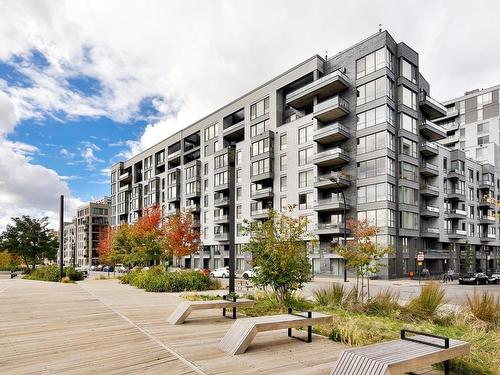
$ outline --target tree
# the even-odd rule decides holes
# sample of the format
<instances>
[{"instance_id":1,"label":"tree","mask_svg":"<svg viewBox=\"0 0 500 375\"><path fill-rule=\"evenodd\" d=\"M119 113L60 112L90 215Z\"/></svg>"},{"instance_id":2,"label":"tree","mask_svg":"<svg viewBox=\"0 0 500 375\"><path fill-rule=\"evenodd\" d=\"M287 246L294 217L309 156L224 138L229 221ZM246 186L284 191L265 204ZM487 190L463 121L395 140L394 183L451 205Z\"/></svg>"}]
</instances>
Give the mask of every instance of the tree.
<instances>
[{"instance_id":1,"label":"tree","mask_svg":"<svg viewBox=\"0 0 500 375\"><path fill-rule=\"evenodd\" d=\"M250 236L250 241L243 250L252 253L253 264L260 267L259 271L252 281L257 285L262 286L270 286L282 305L286 304L295 290L301 289L305 282L309 281L311 271L308 256L307 242L303 239L311 236L307 230L307 220L291 217L294 206L289 206L286 213L280 213L274 210L269 209L269 218L264 223L256 222L247 223L245 230Z\"/></svg>"},{"instance_id":2,"label":"tree","mask_svg":"<svg viewBox=\"0 0 500 375\"><path fill-rule=\"evenodd\" d=\"M20 262L20 260L18 256L10 254L9 252L5 251L0 251L0 270L14 269L19 266Z\"/></svg>"},{"instance_id":3,"label":"tree","mask_svg":"<svg viewBox=\"0 0 500 375\"><path fill-rule=\"evenodd\" d=\"M131 227L131 231L133 246L133 253L135 258L133 263L138 263L143 264L151 262L159 263L164 254L163 249L163 241L164 243L161 209L157 206L156 206L143 210L143 216L135 223Z\"/></svg>"},{"instance_id":4,"label":"tree","mask_svg":"<svg viewBox=\"0 0 500 375\"><path fill-rule=\"evenodd\" d=\"M99 257L100 264L111 264L110 257L112 253L112 231L109 225L105 227L99 226L98 244L97 249Z\"/></svg>"},{"instance_id":5,"label":"tree","mask_svg":"<svg viewBox=\"0 0 500 375\"><path fill-rule=\"evenodd\" d=\"M178 258L192 254L199 250L200 242L200 232L192 226L193 222L193 215L189 212L181 212L167 218L162 228L163 238L163 249L166 256Z\"/></svg>"},{"instance_id":6,"label":"tree","mask_svg":"<svg viewBox=\"0 0 500 375\"><path fill-rule=\"evenodd\" d=\"M358 278L361 277L361 299L364 300L364 278L371 273L378 273L385 264L380 261L393 251L392 247L387 247L379 246L371 240L380 232L380 228L368 224L367 220L348 220L347 225L351 232L354 240L342 245L337 245L333 250L346 259L347 263L347 269L354 269ZM370 298L369 281L368 277L367 293L367 297ZM358 289L358 281L356 286Z\"/></svg>"},{"instance_id":7,"label":"tree","mask_svg":"<svg viewBox=\"0 0 500 375\"><path fill-rule=\"evenodd\" d=\"M0 247L6 250L11 254L19 256L27 266L27 270L34 269L36 264L41 262L46 259L51 260L55 260L57 255L58 247L58 241L57 237L52 230L48 229L48 218L37 219L33 219L28 216L12 217L13 225L9 224L0 236Z\"/></svg>"}]
</instances>

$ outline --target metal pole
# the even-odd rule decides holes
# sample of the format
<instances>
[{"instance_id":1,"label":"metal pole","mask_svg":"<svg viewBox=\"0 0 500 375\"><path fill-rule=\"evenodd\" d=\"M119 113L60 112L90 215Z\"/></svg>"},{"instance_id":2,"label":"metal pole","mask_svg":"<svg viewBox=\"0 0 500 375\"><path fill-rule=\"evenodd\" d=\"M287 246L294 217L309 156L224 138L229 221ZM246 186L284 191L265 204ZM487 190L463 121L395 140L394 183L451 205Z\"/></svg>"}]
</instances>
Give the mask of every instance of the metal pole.
<instances>
[{"instance_id":1,"label":"metal pole","mask_svg":"<svg viewBox=\"0 0 500 375\"><path fill-rule=\"evenodd\" d=\"M229 292L234 294L235 290L235 221L235 183L236 185L235 176L235 156L236 152L234 143L231 143L228 148L228 156L229 172L228 176L229 182L229 251Z\"/></svg>"},{"instance_id":2,"label":"metal pole","mask_svg":"<svg viewBox=\"0 0 500 375\"><path fill-rule=\"evenodd\" d=\"M63 276L63 251L64 229L64 195L60 195L60 202L59 231L59 257L60 255L59 264L59 269L60 277L62 280Z\"/></svg>"},{"instance_id":3,"label":"metal pole","mask_svg":"<svg viewBox=\"0 0 500 375\"><path fill-rule=\"evenodd\" d=\"M75 242L72 242L71 247L72 245L73 261L73 268L76 268L76 246Z\"/></svg>"}]
</instances>

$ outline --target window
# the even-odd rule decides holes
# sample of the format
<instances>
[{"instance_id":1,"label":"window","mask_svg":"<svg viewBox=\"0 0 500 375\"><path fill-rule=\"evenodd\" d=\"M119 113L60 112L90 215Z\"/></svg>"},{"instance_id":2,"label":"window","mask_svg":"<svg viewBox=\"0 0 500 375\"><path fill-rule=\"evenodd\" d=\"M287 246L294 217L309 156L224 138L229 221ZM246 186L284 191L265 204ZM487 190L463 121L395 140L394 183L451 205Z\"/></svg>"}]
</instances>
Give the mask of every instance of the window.
<instances>
[{"instance_id":1,"label":"window","mask_svg":"<svg viewBox=\"0 0 500 375\"><path fill-rule=\"evenodd\" d=\"M286 170L287 166L287 156L288 155L284 154L280 156L280 171L282 171Z\"/></svg>"},{"instance_id":2,"label":"window","mask_svg":"<svg viewBox=\"0 0 500 375\"><path fill-rule=\"evenodd\" d=\"M312 125L301 128L301 129L298 130L298 144L302 144L307 142L312 141L313 132L313 128Z\"/></svg>"},{"instance_id":3,"label":"window","mask_svg":"<svg viewBox=\"0 0 500 375\"><path fill-rule=\"evenodd\" d=\"M313 149L311 146L310 148L299 150L298 154L299 160L299 166L303 166L311 163L313 153Z\"/></svg>"},{"instance_id":4,"label":"window","mask_svg":"<svg viewBox=\"0 0 500 375\"><path fill-rule=\"evenodd\" d=\"M241 169L237 169L236 172L236 182L239 183L242 181L242 171Z\"/></svg>"},{"instance_id":5,"label":"window","mask_svg":"<svg viewBox=\"0 0 500 375\"><path fill-rule=\"evenodd\" d=\"M234 164L239 165L242 163L242 154L241 150L237 150L236 153L236 163Z\"/></svg>"},{"instance_id":6,"label":"window","mask_svg":"<svg viewBox=\"0 0 500 375\"><path fill-rule=\"evenodd\" d=\"M282 196L284 197L280 197L280 209L282 213L285 209L286 211L287 205L287 200L286 196Z\"/></svg>"},{"instance_id":7,"label":"window","mask_svg":"<svg viewBox=\"0 0 500 375\"><path fill-rule=\"evenodd\" d=\"M251 176L254 176L270 172L271 168L271 162L269 158L261 160L253 162L252 161L251 168Z\"/></svg>"},{"instance_id":8,"label":"window","mask_svg":"<svg viewBox=\"0 0 500 375\"><path fill-rule=\"evenodd\" d=\"M400 213L400 227L404 229L418 230L418 215L417 213L402 211Z\"/></svg>"},{"instance_id":9,"label":"window","mask_svg":"<svg viewBox=\"0 0 500 375\"><path fill-rule=\"evenodd\" d=\"M266 98L255 103L250 106L250 119L252 120L265 114L269 113L269 97Z\"/></svg>"},{"instance_id":10,"label":"window","mask_svg":"<svg viewBox=\"0 0 500 375\"><path fill-rule=\"evenodd\" d=\"M269 126L270 124L269 120L265 120L265 121L260 122L251 126L250 129L251 137L254 137L258 135L262 134L266 131L269 130Z\"/></svg>"},{"instance_id":11,"label":"window","mask_svg":"<svg viewBox=\"0 0 500 375\"><path fill-rule=\"evenodd\" d=\"M410 81L414 83L417 83L416 72L416 67L407 61L405 59L401 58L400 62L400 71L401 75Z\"/></svg>"},{"instance_id":12,"label":"window","mask_svg":"<svg viewBox=\"0 0 500 375\"><path fill-rule=\"evenodd\" d=\"M468 181L470 182L474 182L474 171L472 169L468 169Z\"/></svg>"},{"instance_id":13,"label":"window","mask_svg":"<svg viewBox=\"0 0 500 375\"><path fill-rule=\"evenodd\" d=\"M357 164L358 176L359 179L373 177L380 175L388 174L394 176L394 160L385 156L380 158L374 159L362 162Z\"/></svg>"},{"instance_id":14,"label":"window","mask_svg":"<svg viewBox=\"0 0 500 375\"><path fill-rule=\"evenodd\" d=\"M492 92L490 92L480 95L477 96L477 104L478 108L480 108L485 105L492 103Z\"/></svg>"},{"instance_id":15,"label":"window","mask_svg":"<svg viewBox=\"0 0 500 375\"><path fill-rule=\"evenodd\" d=\"M197 172L198 172L197 167L198 166L195 165L188 167L185 169L185 173L186 179L188 179L196 177L198 175Z\"/></svg>"},{"instance_id":16,"label":"window","mask_svg":"<svg viewBox=\"0 0 500 375\"><path fill-rule=\"evenodd\" d=\"M205 142L210 140L218 136L218 124L216 123L204 129L204 140Z\"/></svg>"},{"instance_id":17,"label":"window","mask_svg":"<svg viewBox=\"0 0 500 375\"><path fill-rule=\"evenodd\" d=\"M313 185L313 170L309 170L307 171L303 171L299 173L299 188L301 188L308 187Z\"/></svg>"},{"instance_id":18,"label":"window","mask_svg":"<svg viewBox=\"0 0 500 375\"><path fill-rule=\"evenodd\" d=\"M359 204L366 203L381 201L394 201L394 185L387 183L380 183L371 185L359 187L357 190L358 199L357 200Z\"/></svg>"},{"instance_id":19,"label":"window","mask_svg":"<svg viewBox=\"0 0 500 375\"><path fill-rule=\"evenodd\" d=\"M309 193L303 193L299 194L299 210L308 209L312 208L313 206L314 198L314 194L311 192L307 192Z\"/></svg>"},{"instance_id":20,"label":"window","mask_svg":"<svg viewBox=\"0 0 500 375\"><path fill-rule=\"evenodd\" d=\"M252 143L251 150L251 156L253 157L270 151L269 140L269 138L265 138L256 142Z\"/></svg>"},{"instance_id":21,"label":"window","mask_svg":"<svg viewBox=\"0 0 500 375\"><path fill-rule=\"evenodd\" d=\"M394 211L385 209L377 209L379 210L358 211L357 216L358 220L366 220L370 226L385 227L390 226L394 226L390 224L394 222Z\"/></svg>"},{"instance_id":22,"label":"window","mask_svg":"<svg viewBox=\"0 0 500 375\"><path fill-rule=\"evenodd\" d=\"M204 166L204 175L208 175L208 163L205 163Z\"/></svg>"},{"instance_id":23,"label":"window","mask_svg":"<svg viewBox=\"0 0 500 375\"><path fill-rule=\"evenodd\" d=\"M402 104L412 109L416 110L417 106L417 94L403 85L402 85L400 86L399 87L399 104Z\"/></svg>"},{"instance_id":24,"label":"window","mask_svg":"<svg viewBox=\"0 0 500 375\"><path fill-rule=\"evenodd\" d=\"M357 128L358 130L366 128L386 122L392 125L394 124L394 111L388 106L382 106L357 114Z\"/></svg>"},{"instance_id":25,"label":"window","mask_svg":"<svg viewBox=\"0 0 500 375\"><path fill-rule=\"evenodd\" d=\"M208 195L204 195L204 207L208 207L209 205L209 197Z\"/></svg>"},{"instance_id":26,"label":"window","mask_svg":"<svg viewBox=\"0 0 500 375\"><path fill-rule=\"evenodd\" d=\"M200 182L198 181L191 181L193 182L186 183L186 194L191 194L200 192Z\"/></svg>"},{"instance_id":27,"label":"window","mask_svg":"<svg viewBox=\"0 0 500 375\"><path fill-rule=\"evenodd\" d=\"M489 136L487 135L483 136L481 136L477 138L477 141L478 145L481 145L489 143Z\"/></svg>"},{"instance_id":28,"label":"window","mask_svg":"<svg viewBox=\"0 0 500 375\"><path fill-rule=\"evenodd\" d=\"M392 133L385 131L376 133L365 136L357 139L357 153L360 154L373 151L382 149L387 148L394 150L394 136Z\"/></svg>"},{"instance_id":29,"label":"window","mask_svg":"<svg viewBox=\"0 0 500 375\"><path fill-rule=\"evenodd\" d=\"M215 170L218 169L225 167L228 165L228 154L226 151L224 154L214 157L214 168Z\"/></svg>"},{"instance_id":30,"label":"window","mask_svg":"<svg viewBox=\"0 0 500 375\"><path fill-rule=\"evenodd\" d=\"M393 82L385 76L379 78L364 85L358 87L357 90L358 95L357 98L357 105L361 105L375 100L384 96L388 96L389 98L393 98Z\"/></svg>"},{"instance_id":31,"label":"window","mask_svg":"<svg viewBox=\"0 0 500 375\"><path fill-rule=\"evenodd\" d=\"M417 127L417 120L414 118L404 113L400 113L400 129L403 129L414 134L418 134Z\"/></svg>"},{"instance_id":32,"label":"window","mask_svg":"<svg viewBox=\"0 0 500 375\"><path fill-rule=\"evenodd\" d=\"M477 133L479 134L488 133L489 129L489 124L487 121L486 123L482 123L477 125Z\"/></svg>"},{"instance_id":33,"label":"window","mask_svg":"<svg viewBox=\"0 0 500 375\"><path fill-rule=\"evenodd\" d=\"M237 219L241 219L242 217L242 207L241 205L237 205L236 208L236 217Z\"/></svg>"},{"instance_id":34,"label":"window","mask_svg":"<svg viewBox=\"0 0 500 375\"><path fill-rule=\"evenodd\" d=\"M285 150L287 147L287 135L288 134L284 133L280 135L280 150Z\"/></svg>"},{"instance_id":35,"label":"window","mask_svg":"<svg viewBox=\"0 0 500 375\"><path fill-rule=\"evenodd\" d=\"M204 155L207 156L208 156L209 152L209 150L208 145L205 145L204 148Z\"/></svg>"},{"instance_id":36,"label":"window","mask_svg":"<svg viewBox=\"0 0 500 375\"><path fill-rule=\"evenodd\" d=\"M405 162L401 162L400 165L400 178L412 181L418 181L418 167L414 165Z\"/></svg>"},{"instance_id":37,"label":"window","mask_svg":"<svg viewBox=\"0 0 500 375\"><path fill-rule=\"evenodd\" d=\"M214 175L214 186L218 186L223 185L228 183L228 173L227 171L223 171L225 172L218 173Z\"/></svg>"},{"instance_id":38,"label":"window","mask_svg":"<svg viewBox=\"0 0 500 375\"><path fill-rule=\"evenodd\" d=\"M287 190L287 176L281 176L280 179L280 192L283 192Z\"/></svg>"},{"instance_id":39,"label":"window","mask_svg":"<svg viewBox=\"0 0 500 375\"><path fill-rule=\"evenodd\" d=\"M402 154L410 156L416 158L417 156L417 143L408 139L401 137L400 140L400 151Z\"/></svg>"},{"instance_id":40,"label":"window","mask_svg":"<svg viewBox=\"0 0 500 375\"><path fill-rule=\"evenodd\" d=\"M242 194L242 189L241 187L237 187L236 190L236 199L239 200L241 198Z\"/></svg>"},{"instance_id":41,"label":"window","mask_svg":"<svg viewBox=\"0 0 500 375\"><path fill-rule=\"evenodd\" d=\"M411 205L418 205L418 190L411 188L403 186L399 186L399 203L401 203Z\"/></svg>"},{"instance_id":42,"label":"window","mask_svg":"<svg viewBox=\"0 0 500 375\"><path fill-rule=\"evenodd\" d=\"M217 140L215 141L214 142L214 152L219 150L219 141Z\"/></svg>"},{"instance_id":43,"label":"window","mask_svg":"<svg viewBox=\"0 0 500 375\"><path fill-rule=\"evenodd\" d=\"M362 78L364 76L382 68L387 67L392 70L392 65L393 55L391 51L386 47L384 47L356 61L356 79Z\"/></svg>"}]
</instances>

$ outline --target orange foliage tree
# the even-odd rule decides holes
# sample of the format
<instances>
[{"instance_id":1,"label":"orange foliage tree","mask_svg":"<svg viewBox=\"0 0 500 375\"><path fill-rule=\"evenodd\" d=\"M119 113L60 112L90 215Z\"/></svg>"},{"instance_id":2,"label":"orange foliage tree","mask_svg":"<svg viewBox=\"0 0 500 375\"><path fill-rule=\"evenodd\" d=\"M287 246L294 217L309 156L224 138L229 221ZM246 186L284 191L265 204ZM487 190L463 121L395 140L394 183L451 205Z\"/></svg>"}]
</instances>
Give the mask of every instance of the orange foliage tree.
<instances>
[{"instance_id":1,"label":"orange foliage tree","mask_svg":"<svg viewBox=\"0 0 500 375\"><path fill-rule=\"evenodd\" d=\"M99 231L98 238L99 240L97 249L100 263L105 264L110 264L110 257L112 253L112 231L110 225L104 227L102 226L99 227Z\"/></svg>"},{"instance_id":2,"label":"orange foliage tree","mask_svg":"<svg viewBox=\"0 0 500 375\"><path fill-rule=\"evenodd\" d=\"M198 230L194 229L192 225L193 217L191 213L180 212L178 214L168 217L163 225L164 247L165 255L178 258L195 253L199 250L200 242L200 233Z\"/></svg>"}]
</instances>

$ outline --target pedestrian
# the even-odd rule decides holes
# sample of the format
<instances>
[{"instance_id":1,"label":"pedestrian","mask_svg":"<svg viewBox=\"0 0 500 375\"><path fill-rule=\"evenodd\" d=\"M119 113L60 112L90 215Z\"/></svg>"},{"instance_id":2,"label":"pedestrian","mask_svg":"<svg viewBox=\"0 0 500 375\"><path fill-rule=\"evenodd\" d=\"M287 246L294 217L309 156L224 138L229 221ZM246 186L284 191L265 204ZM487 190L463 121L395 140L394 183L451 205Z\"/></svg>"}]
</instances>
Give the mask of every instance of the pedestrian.
<instances>
[{"instance_id":1,"label":"pedestrian","mask_svg":"<svg viewBox=\"0 0 500 375\"><path fill-rule=\"evenodd\" d=\"M447 275L448 279L448 281L453 282L453 280L454 270L450 268L448 271Z\"/></svg>"}]
</instances>

